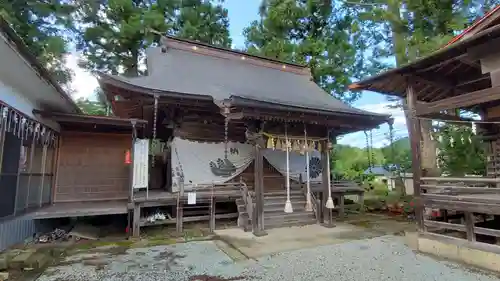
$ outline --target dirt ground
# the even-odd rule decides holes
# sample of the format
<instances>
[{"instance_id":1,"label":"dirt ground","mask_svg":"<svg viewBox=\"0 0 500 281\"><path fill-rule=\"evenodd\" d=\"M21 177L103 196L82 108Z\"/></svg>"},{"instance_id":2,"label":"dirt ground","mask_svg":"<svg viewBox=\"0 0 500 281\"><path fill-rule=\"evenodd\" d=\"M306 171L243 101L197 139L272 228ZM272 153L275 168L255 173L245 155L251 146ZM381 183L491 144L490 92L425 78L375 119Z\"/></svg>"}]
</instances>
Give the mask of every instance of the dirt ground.
<instances>
[{"instance_id":1,"label":"dirt ground","mask_svg":"<svg viewBox=\"0 0 500 281\"><path fill-rule=\"evenodd\" d=\"M86 246L75 247L62 253L57 263L50 266L42 273L35 276L37 281L78 281L82 280L111 281L143 280L148 281L164 280L181 281L209 280L213 281L236 280L370 280L410 280L414 281L441 280L480 280L500 280L496 276L452 263L417 254L405 245L401 232L414 230L414 225L407 221L376 215L353 215L341 222L337 222L336 227L328 228L316 225L268 230L268 236L258 238L239 229L232 228L217 230L215 235L207 236L201 231L192 230L181 239L166 238L162 240L157 233L139 241L126 241L119 243L96 243Z\"/></svg>"}]
</instances>

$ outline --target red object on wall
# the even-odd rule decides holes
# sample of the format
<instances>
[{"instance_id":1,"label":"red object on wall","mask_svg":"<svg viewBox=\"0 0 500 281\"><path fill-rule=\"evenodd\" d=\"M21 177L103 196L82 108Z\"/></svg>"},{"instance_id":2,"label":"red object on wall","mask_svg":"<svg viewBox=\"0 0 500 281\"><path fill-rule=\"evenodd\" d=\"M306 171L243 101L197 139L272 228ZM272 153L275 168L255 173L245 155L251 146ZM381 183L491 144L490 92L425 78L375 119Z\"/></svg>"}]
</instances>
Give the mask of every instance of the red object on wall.
<instances>
[{"instance_id":1,"label":"red object on wall","mask_svg":"<svg viewBox=\"0 0 500 281\"><path fill-rule=\"evenodd\" d=\"M123 163L127 164L131 164L131 155L130 150L127 150L125 154L125 162Z\"/></svg>"}]
</instances>

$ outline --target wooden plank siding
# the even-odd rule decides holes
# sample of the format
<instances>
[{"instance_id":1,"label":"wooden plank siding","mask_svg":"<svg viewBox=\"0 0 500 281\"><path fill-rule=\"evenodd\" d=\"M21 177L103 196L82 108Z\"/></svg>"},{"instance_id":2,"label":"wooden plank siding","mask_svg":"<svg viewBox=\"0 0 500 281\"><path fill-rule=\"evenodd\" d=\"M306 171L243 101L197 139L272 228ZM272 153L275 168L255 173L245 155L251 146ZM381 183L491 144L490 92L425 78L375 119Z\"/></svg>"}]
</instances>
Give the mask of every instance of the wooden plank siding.
<instances>
[{"instance_id":1,"label":"wooden plank siding","mask_svg":"<svg viewBox=\"0 0 500 281\"><path fill-rule=\"evenodd\" d=\"M54 202L67 202L128 199L129 179L130 175L128 165L124 164L126 150L130 149L131 145L131 136L127 134L114 134L71 132L63 132L61 135L57 173L56 186L54 194Z\"/></svg>"}]
</instances>

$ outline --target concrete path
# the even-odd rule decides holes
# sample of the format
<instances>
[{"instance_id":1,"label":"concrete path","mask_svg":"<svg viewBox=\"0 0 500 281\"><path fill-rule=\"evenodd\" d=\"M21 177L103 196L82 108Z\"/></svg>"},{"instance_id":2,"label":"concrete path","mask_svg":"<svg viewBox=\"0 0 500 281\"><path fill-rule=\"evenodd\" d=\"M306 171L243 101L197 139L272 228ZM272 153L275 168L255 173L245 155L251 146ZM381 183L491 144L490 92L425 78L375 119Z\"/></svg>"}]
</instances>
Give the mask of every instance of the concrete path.
<instances>
[{"instance_id":1,"label":"concrete path","mask_svg":"<svg viewBox=\"0 0 500 281\"><path fill-rule=\"evenodd\" d=\"M238 250L244 255L249 258L256 258L287 251L315 247L315 246L339 244L350 241L375 237L385 235L382 232L369 230L349 224L343 223L339 223L333 228L328 228L318 225L311 225L299 227L279 228L267 230L268 235L260 237L256 237L250 232L245 232L238 228L219 230L216 231L216 235L222 240Z\"/></svg>"}]
</instances>

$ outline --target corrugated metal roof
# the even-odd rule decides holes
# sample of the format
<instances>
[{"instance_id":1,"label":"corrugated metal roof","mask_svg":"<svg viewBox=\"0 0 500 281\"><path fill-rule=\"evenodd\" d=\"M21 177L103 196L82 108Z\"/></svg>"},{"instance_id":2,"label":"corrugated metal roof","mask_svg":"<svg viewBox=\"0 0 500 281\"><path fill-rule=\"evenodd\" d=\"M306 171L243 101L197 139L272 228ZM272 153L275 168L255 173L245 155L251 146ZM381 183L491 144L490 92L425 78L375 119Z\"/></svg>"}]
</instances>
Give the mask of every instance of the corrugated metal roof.
<instances>
[{"instance_id":1,"label":"corrugated metal roof","mask_svg":"<svg viewBox=\"0 0 500 281\"><path fill-rule=\"evenodd\" d=\"M181 93L187 95L209 95L216 101L220 101L234 97L239 97L258 101L332 112L337 112L350 114L365 115L376 117L389 117L389 115L377 114L355 108L333 97L324 91L310 79L309 75L303 75L248 63L241 59L229 59L197 53L192 51L170 48L163 54L160 47L148 51L148 64L150 75L136 78L129 78L106 75L100 75L105 79L112 79L138 87L166 93Z\"/></svg>"}]
</instances>

